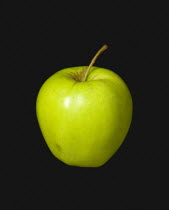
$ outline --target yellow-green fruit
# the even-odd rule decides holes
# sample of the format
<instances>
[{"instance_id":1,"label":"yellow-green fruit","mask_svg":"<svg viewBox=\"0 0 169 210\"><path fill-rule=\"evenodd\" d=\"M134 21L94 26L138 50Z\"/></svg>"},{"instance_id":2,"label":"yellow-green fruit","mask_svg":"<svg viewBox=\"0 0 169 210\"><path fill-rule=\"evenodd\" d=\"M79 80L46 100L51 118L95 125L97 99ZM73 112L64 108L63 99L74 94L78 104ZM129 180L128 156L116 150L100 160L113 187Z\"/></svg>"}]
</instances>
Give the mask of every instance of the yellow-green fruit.
<instances>
[{"instance_id":1,"label":"yellow-green fruit","mask_svg":"<svg viewBox=\"0 0 169 210\"><path fill-rule=\"evenodd\" d=\"M57 72L48 79L46 81L42 86L37 97L36 107L37 117L42 133L47 144L53 155L66 164L74 166L87 167L99 167L107 162L119 148L126 136L130 126L132 118L132 98L128 88L124 81L115 73L106 69L92 66L88 75L85 81L82 82L79 75L88 67L86 66L67 68Z\"/></svg>"}]
</instances>

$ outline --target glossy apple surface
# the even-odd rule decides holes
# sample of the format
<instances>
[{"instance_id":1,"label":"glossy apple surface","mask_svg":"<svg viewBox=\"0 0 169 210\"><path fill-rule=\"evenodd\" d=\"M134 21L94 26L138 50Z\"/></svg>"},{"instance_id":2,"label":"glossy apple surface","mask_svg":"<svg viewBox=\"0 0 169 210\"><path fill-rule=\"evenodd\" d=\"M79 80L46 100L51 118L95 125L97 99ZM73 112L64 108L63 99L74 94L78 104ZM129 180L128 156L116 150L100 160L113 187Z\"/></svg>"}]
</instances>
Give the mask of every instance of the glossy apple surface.
<instances>
[{"instance_id":1,"label":"glossy apple surface","mask_svg":"<svg viewBox=\"0 0 169 210\"><path fill-rule=\"evenodd\" d=\"M99 167L106 163L116 152L124 140L126 136L130 126L132 118L132 98L129 89L123 80L114 72L106 69L93 66L91 67L91 71L85 82L78 82L73 75L76 75L88 67L85 66L63 69L57 72L44 82L39 92L36 103L36 112L41 131L47 144L53 155L66 164L74 166L87 167Z\"/></svg>"}]
</instances>

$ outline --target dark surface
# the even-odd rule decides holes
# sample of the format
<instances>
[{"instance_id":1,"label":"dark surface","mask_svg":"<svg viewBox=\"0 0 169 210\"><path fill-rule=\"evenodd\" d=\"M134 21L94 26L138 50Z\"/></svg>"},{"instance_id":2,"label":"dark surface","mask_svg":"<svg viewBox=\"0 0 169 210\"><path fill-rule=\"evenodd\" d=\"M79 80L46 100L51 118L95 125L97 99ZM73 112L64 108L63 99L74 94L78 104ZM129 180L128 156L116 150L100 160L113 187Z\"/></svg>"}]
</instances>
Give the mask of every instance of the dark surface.
<instances>
[{"instance_id":1,"label":"dark surface","mask_svg":"<svg viewBox=\"0 0 169 210\"><path fill-rule=\"evenodd\" d=\"M6 209L35 209L43 207L47 209L95 209L99 208L104 209L148 209L156 207L160 209L168 209L167 193L168 189L168 162L169 158L168 137L168 120L167 116L168 108L168 79L167 75L168 67L168 49L169 45L168 8L166 4L145 4L134 1L118 1L111 3L98 2L93 6L80 1L76 6L70 1L63 5L59 5L54 1L46 3L30 1L17 3L14 0L11 4L6 2L2 9L1 17L2 29L1 49L6 60L1 57L5 64L3 68L6 74L4 78L6 86L2 92L7 91L4 95L3 101L7 110L8 118L5 130L5 145L2 149L3 161L1 172L4 187L2 200L5 201ZM122 77L127 84L132 94L134 106L133 121L129 132L123 144L115 155L103 166L99 168L83 168L67 166L55 158L50 152L42 136L36 119L35 108L36 97L41 86L46 79L58 70L68 67L87 65L96 52L104 43L110 47L100 56L95 65L113 70Z\"/></svg>"}]
</instances>

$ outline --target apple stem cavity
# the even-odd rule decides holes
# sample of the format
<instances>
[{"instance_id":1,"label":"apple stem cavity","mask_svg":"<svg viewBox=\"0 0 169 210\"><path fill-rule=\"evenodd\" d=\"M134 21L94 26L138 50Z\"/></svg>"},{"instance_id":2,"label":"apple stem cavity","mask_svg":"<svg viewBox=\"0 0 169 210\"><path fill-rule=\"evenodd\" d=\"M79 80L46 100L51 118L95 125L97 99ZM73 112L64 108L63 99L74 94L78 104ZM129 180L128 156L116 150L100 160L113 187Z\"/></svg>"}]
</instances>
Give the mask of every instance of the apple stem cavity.
<instances>
[{"instance_id":1,"label":"apple stem cavity","mask_svg":"<svg viewBox=\"0 0 169 210\"><path fill-rule=\"evenodd\" d=\"M103 45L103 46L95 55L91 61L87 69L83 72L83 76L81 80L82 82L85 81L86 81L88 74L89 76L90 70L91 68L100 54L108 48L108 46L107 45Z\"/></svg>"}]
</instances>

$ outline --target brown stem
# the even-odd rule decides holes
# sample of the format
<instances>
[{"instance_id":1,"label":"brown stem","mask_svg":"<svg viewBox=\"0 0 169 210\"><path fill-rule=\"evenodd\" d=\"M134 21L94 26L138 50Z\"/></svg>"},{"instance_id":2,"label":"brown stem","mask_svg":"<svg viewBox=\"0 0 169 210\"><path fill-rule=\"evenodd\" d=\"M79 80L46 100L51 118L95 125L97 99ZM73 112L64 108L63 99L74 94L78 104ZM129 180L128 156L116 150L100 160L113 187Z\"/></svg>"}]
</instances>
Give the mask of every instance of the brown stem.
<instances>
[{"instance_id":1,"label":"brown stem","mask_svg":"<svg viewBox=\"0 0 169 210\"><path fill-rule=\"evenodd\" d=\"M103 47L96 53L94 57L91 61L88 67L85 71L83 75L84 75L82 79L82 81L86 81L86 79L89 73L91 68L100 54L108 48L108 46L107 45L103 45Z\"/></svg>"}]
</instances>

